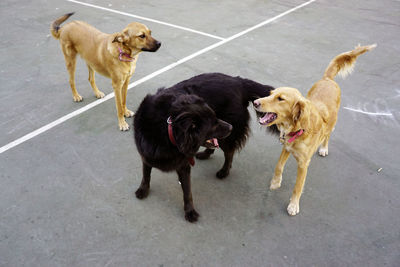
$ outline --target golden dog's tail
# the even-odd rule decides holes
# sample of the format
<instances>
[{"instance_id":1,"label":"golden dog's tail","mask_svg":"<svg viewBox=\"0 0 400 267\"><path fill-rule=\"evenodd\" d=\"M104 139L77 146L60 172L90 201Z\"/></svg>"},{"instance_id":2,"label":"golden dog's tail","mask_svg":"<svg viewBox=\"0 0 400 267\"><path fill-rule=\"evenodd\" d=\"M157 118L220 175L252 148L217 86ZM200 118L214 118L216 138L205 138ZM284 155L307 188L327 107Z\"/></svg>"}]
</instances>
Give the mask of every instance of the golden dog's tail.
<instances>
[{"instance_id":1,"label":"golden dog's tail","mask_svg":"<svg viewBox=\"0 0 400 267\"><path fill-rule=\"evenodd\" d=\"M62 23L66 20L75 13L73 12L64 15L60 17L51 24L50 30L52 35L55 39L59 39L60 34L59 31L61 23Z\"/></svg>"},{"instance_id":2,"label":"golden dog's tail","mask_svg":"<svg viewBox=\"0 0 400 267\"><path fill-rule=\"evenodd\" d=\"M377 46L376 44L372 44L374 45L362 46L358 45L354 50L347 52L341 54L335 57L330 63L325 71L324 76L333 80L334 79L336 75L340 75L343 79L344 78L353 71L354 65L357 57L362 54L366 52L371 50Z\"/></svg>"}]
</instances>

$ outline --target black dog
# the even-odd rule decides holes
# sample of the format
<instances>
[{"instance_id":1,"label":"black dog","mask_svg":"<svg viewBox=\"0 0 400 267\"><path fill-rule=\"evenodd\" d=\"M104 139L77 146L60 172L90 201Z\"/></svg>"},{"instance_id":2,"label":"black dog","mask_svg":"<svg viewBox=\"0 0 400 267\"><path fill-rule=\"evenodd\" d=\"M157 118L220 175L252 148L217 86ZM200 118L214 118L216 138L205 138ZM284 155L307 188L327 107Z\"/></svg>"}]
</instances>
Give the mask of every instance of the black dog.
<instances>
[{"instance_id":1,"label":"black dog","mask_svg":"<svg viewBox=\"0 0 400 267\"><path fill-rule=\"evenodd\" d=\"M207 159L218 145L224 151L225 161L222 169L217 172L217 177L224 178L229 174L234 153L245 144L249 131L248 123L250 116L247 108L249 103L258 98L268 96L273 87L260 84L250 80L216 73L200 75L179 83L167 89L159 89L155 95L148 95L142 102L135 115L134 122L135 141L143 162L143 178L140 186L136 192L137 198L141 199L146 197L149 193L151 168L155 167L163 171L177 171L184 195L184 202L185 218L191 222L197 221L199 214L194 210L190 185L190 163L201 145L206 146L206 150L196 154L197 159ZM278 131L273 127L269 127L270 131Z\"/></svg>"},{"instance_id":2,"label":"black dog","mask_svg":"<svg viewBox=\"0 0 400 267\"><path fill-rule=\"evenodd\" d=\"M182 187L183 192L185 216L186 220L192 222L196 221L199 215L194 209L191 191L190 174L191 169L190 165L194 163L193 158L201 145L209 147L218 146L218 142L216 138L220 139L226 137L232 129L231 125L217 118L214 111L209 107L203 99L197 96L178 91L173 88L168 89L161 89L154 95L149 95L144 99L136 113L134 121L134 126L135 140L138 150L142 157L143 169L143 176L141 184L136 193L137 198L141 199L146 197L149 193L151 168L155 167L163 171L171 171L176 170Z\"/></svg>"}]
</instances>

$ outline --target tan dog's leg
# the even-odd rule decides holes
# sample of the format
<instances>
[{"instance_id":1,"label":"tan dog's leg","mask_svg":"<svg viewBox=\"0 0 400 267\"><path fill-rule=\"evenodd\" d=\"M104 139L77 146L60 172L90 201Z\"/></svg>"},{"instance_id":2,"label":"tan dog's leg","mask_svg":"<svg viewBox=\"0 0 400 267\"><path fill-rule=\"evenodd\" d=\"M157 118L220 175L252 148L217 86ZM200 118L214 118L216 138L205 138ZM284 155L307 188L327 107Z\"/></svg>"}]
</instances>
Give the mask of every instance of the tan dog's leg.
<instances>
[{"instance_id":1,"label":"tan dog's leg","mask_svg":"<svg viewBox=\"0 0 400 267\"><path fill-rule=\"evenodd\" d=\"M88 79L90 83L96 97L97 98L102 98L106 95L98 89L95 83L95 71L88 65L87 65L89 73L89 77Z\"/></svg>"},{"instance_id":2,"label":"tan dog's leg","mask_svg":"<svg viewBox=\"0 0 400 267\"><path fill-rule=\"evenodd\" d=\"M62 44L62 49L64 56L66 65L69 75L69 81L71 88L74 102L79 102L83 100L82 96L78 94L78 93L75 86L75 76L76 58L77 52L68 44Z\"/></svg>"},{"instance_id":3,"label":"tan dog's leg","mask_svg":"<svg viewBox=\"0 0 400 267\"><path fill-rule=\"evenodd\" d=\"M124 111L122 103L122 97L123 93L122 92L124 84L123 85L120 79L114 79L113 78L112 83L114 89L116 106L117 110L118 121L119 127L121 131L125 131L129 130L129 126L126 122L124 116Z\"/></svg>"},{"instance_id":4,"label":"tan dog's leg","mask_svg":"<svg viewBox=\"0 0 400 267\"><path fill-rule=\"evenodd\" d=\"M124 116L126 117L130 117L134 116L134 112L133 112L126 108L126 104L127 92L130 79L130 77L128 77L125 82L122 89L122 105L124 112Z\"/></svg>"},{"instance_id":5,"label":"tan dog's leg","mask_svg":"<svg viewBox=\"0 0 400 267\"><path fill-rule=\"evenodd\" d=\"M282 179L282 173L286 162L290 154L287 150L283 147L280 157L277 164L275 168L274 176L271 181L270 185L270 189L273 190L280 188Z\"/></svg>"},{"instance_id":6,"label":"tan dog's leg","mask_svg":"<svg viewBox=\"0 0 400 267\"><path fill-rule=\"evenodd\" d=\"M306 163L301 162L296 158L298 165L297 172L297 176L295 185L289 204L287 208L288 214L293 216L299 213L299 203L300 199L303 189L307 173L309 163L309 159Z\"/></svg>"},{"instance_id":7,"label":"tan dog's leg","mask_svg":"<svg viewBox=\"0 0 400 267\"><path fill-rule=\"evenodd\" d=\"M319 155L324 157L328 155L328 144L330 137L330 135L328 135L324 140L321 145L319 149Z\"/></svg>"}]
</instances>

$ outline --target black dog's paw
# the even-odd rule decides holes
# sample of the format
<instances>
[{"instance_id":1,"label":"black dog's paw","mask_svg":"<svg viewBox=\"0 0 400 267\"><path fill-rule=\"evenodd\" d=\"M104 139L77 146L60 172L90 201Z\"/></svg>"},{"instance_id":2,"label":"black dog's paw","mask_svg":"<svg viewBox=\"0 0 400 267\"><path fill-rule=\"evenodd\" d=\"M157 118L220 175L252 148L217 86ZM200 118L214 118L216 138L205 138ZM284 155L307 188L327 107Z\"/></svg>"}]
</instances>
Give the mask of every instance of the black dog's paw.
<instances>
[{"instance_id":1,"label":"black dog's paw","mask_svg":"<svg viewBox=\"0 0 400 267\"><path fill-rule=\"evenodd\" d=\"M135 193L135 194L138 199L143 199L147 197L149 193L149 188L145 188L139 187Z\"/></svg>"},{"instance_id":2,"label":"black dog's paw","mask_svg":"<svg viewBox=\"0 0 400 267\"><path fill-rule=\"evenodd\" d=\"M229 170L222 169L220 170L216 173L217 178L222 179L226 178L229 174Z\"/></svg>"},{"instance_id":3,"label":"black dog's paw","mask_svg":"<svg viewBox=\"0 0 400 267\"><path fill-rule=\"evenodd\" d=\"M197 221L199 216L200 216L194 209L186 212L185 213L185 219L190 222L192 223Z\"/></svg>"},{"instance_id":4,"label":"black dog's paw","mask_svg":"<svg viewBox=\"0 0 400 267\"><path fill-rule=\"evenodd\" d=\"M196 158L202 160L204 160L210 158L210 156L211 154L204 151L202 152L200 152L196 153Z\"/></svg>"}]
</instances>

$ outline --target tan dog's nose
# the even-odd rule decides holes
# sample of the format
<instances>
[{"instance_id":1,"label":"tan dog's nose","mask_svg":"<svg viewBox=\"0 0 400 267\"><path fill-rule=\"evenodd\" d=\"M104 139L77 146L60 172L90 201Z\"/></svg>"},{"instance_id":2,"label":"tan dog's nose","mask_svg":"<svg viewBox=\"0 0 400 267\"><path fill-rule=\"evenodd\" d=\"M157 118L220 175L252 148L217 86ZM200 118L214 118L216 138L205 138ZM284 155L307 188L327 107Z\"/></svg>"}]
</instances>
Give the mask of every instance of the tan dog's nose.
<instances>
[{"instance_id":1,"label":"tan dog's nose","mask_svg":"<svg viewBox=\"0 0 400 267\"><path fill-rule=\"evenodd\" d=\"M253 104L255 108L258 108L261 104L259 100L258 99L254 101Z\"/></svg>"}]
</instances>

